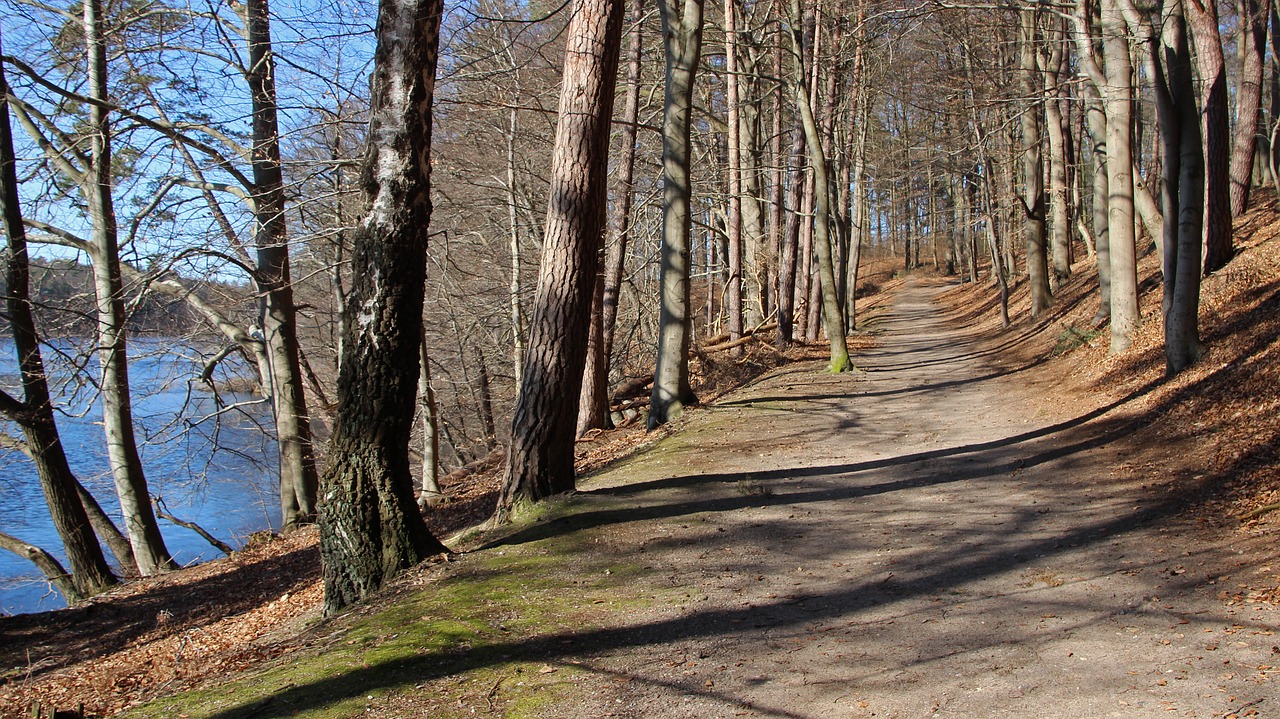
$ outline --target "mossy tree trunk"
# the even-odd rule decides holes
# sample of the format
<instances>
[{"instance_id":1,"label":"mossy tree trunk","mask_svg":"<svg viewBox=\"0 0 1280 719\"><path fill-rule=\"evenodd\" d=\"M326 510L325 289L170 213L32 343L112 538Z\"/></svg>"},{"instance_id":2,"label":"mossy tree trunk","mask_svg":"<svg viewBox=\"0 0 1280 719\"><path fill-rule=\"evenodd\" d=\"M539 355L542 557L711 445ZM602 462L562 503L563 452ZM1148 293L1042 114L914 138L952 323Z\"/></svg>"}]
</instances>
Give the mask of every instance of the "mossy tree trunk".
<instances>
[{"instance_id":1,"label":"mossy tree trunk","mask_svg":"<svg viewBox=\"0 0 1280 719\"><path fill-rule=\"evenodd\" d=\"M327 467L322 478L319 518L326 612L332 613L369 595L400 571L446 549L429 531L415 501L408 445L418 382L428 227L431 213L430 190L431 114L443 0L382 0L379 9L368 140L362 178L367 215L354 235L353 282L343 313L343 347L338 380L338 405Z\"/></svg>"},{"instance_id":2,"label":"mossy tree trunk","mask_svg":"<svg viewBox=\"0 0 1280 719\"><path fill-rule=\"evenodd\" d=\"M518 503L535 501L574 489L574 455L575 421L584 370L589 319L606 225L609 140L625 4L624 0L576 0L568 31L538 288L535 297L524 373L513 413L510 449L496 519L504 522Z\"/></svg>"}]
</instances>

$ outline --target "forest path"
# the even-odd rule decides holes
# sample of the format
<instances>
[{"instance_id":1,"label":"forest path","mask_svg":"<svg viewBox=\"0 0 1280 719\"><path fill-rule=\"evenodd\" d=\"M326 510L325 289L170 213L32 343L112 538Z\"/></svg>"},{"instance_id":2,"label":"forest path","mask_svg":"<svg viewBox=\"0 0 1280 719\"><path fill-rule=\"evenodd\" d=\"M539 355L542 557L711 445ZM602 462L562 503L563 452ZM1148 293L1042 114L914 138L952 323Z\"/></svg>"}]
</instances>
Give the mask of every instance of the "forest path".
<instances>
[{"instance_id":1,"label":"forest path","mask_svg":"<svg viewBox=\"0 0 1280 719\"><path fill-rule=\"evenodd\" d=\"M934 300L944 286L912 280L878 320L881 344L855 359L862 373L831 376L811 362L784 367L691 418L671 438L583 484L582 511L509 538L511 544L578 530L600 550L645 567L628 591L648 602L560 654L587 672L588 691L539 715L571 717L1044 717L1280 717L1273 665L1279 664L1276 610L1229 599L1233 547L1178 518L1179 505L1143 483L1158 479L1124 444L1134 424L1113 410L1031 401L1034 371L1000 365L1001 346L951 322Z\"/></svg>"}]
</instances>

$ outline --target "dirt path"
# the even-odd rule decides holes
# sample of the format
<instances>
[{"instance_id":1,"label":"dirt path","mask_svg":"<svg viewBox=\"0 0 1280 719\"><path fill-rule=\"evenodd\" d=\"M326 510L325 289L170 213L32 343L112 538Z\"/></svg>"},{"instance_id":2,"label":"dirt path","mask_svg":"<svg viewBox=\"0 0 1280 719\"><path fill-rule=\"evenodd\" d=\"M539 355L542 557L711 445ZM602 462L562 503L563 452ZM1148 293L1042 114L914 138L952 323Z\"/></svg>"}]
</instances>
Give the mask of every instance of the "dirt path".
<instances>
[{"instance_id":1,"label":"dirt path","mask_svg":"<svg viewBox=\"0 0 1280 719\"><path fill-rule=\"evenodd\" d=\"M808 362L776 372L698 416L672 439L585 484L583 511L512 537L514 543L575 531L624 561L640 562L651 571L633 589L651 604L557 655L590 671L588 695L543 716L764 717L1279 717L1277 610L1234 599L1235 538L1204 532L1177 517L1179 507L1158 486L1166 477L1128 453L1133 426L1104 407L1046 406L1027 400L1035 373L995 365L998 347L950 327L932 300L941 288L912 282L880 319L882 346L857 359L863 375L829 376Z\"/></svg>"}]
</instances>

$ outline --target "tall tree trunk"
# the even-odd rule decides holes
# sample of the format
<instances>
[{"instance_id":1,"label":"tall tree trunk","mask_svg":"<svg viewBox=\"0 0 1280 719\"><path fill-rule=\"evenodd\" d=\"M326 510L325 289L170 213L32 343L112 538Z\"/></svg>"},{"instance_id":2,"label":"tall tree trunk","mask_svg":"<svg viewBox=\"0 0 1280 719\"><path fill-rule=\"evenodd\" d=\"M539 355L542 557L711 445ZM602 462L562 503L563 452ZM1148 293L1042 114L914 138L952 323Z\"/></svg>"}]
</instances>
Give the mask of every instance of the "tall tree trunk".
<instances>
[{"instance_id":1,"label":"tall tree trunk","mask_svg":"<svg viewBox=\"0 0 1280 719\"><path fill-rule=\"evenodd\" d=\"M1164 235L1163 303L1166 368L1169 375L1178 372L1198 359L1201 351L1198 327L1198 311L1201 265L1201 245L1205 170L1192 63L1185 30L1182 0L1172 0L1163 20L1163 32L1159 45L1151 38L1147 41L1153 45L1154 85L1164 153L1163 178L1163 207L1166 220Z\"/></svg>"},{"instance_id":2,"label":"tall tree trunk","mask_svg":"<svg viewBox=\"0 0 1280 719\"><path fill-rule=\"evenodd\" d=\"M620 291L630 230L639 99L643 16L642 0L631 0L630 15L631 28L628 45L628 66L621 135L621 157L618 164L618 201L613 211L612 240L606 243L605 258L593 301L585 371L576 427L577 436L581 436L591 429L611 429L613 425L610 413L608 392L609 374Z\"/></svg>"},{"instance_id":3,"label":"tall tree trunk","mask_svg":"<svg viewBox=\"0 0 1280 719\"><path fill-rule=\"evenodd\" d=\"M742 161L740 103L736 15L736 0L724 0L725 72L724 78L726 95L727 175L728 197L727 218L727 278L725 290L729 338L731 342L741 338L743 329L743 259L742 224ZM734 347L735 356L741 353L741 347Z\"/></svg>"},{"instance_id":4,"label":"tall tree trunk","mask_svg":"<svg viewBox=\"0 0 1280 719\"><path fill-rule=\"evenodd\" d=\"M1111 275L1111 353L1119 353L1128 348L1139 322L1136 265L1136 245L1133 196L1132 111L1132 73L1127 28L1118 6L1119 0L1103 0L1101 10L1107 93L1105 97L1107 124L1107 159L1109 198L1108 208L1109 248Z\"/></svg>"},{"instance_id":5,"label":"tall tree trunk","mask_svg":"<svg viewBox=\"0 0 1280 719\"><path fill-rule=\"evenodd\" d=\"M804 55L800 0L791 0L791 38L797 64L795 79L795 94L814 178L814 241L820 282L823 326L830 343L830 360L827 370L836 374L851 369L844 328L844 319L838 302L830 238L830 190L821 134L811 106L806 69L802 59Z\"/></svg>"},{"instance_id":6,"label":"tall tree trunk","mask_svg":"<svg viewBox=\"0 0 1280 719\"><path fill-rule=\"evenodd\" d=\"M265 347L269 360L271 392L275 410L280 468L280 492L283 522L286 528L314 520L318 477L314 458L309 414L304 392L286 231L285 200L280 154L275 76L267 0L246 0L249 61L247 77L253 104L253 139L252 162L257 259L262 298L260 310Z\"/></svg>"},{"instance_id":7,"label":"tall tree trunk","mask_svg":"<svg viewBox=\"0 0 1280 719\"><path fill-rule=\"evenodd\" d=\"M518 108L512 107L509 111L506 154L506 188L508 215L508 247L510 263L509 299L512 339L512 357L515 383L519 384L523 378L525 355L525 327L522 303L522 289L520 243L516 181L516 156L515 141L518 128Z\"/></svg>"},{"instance_id":8,"label":"tall tree trunk","mask_svg":"<svg viewBox=\"0 0 1280 719\"><path fill-rule=\"evenodd\" d=\"M21 402L0 391L0 412L22 427L55 528L65 548L71 569L71 592L65 592L68 602L103 591L116 583L77 492L77 482L69 466L58 434L34 321L29 290L29 261L16 174L16 161L7 103L0 101L0 201L3 205L3 229L8 241L6 271L5 310L17 353L24 395ZM0 66L0 98L7 97L10 91Z\"/></svg>"},{"instance_id":9,"label":"tall tree trunk","mask_svg":"<svg viewBox=\"0 0 1280 719\"><path fill-rule=\"evenodd\" d=\"M567 33L567 42L551 176L551 184L538 287L534 303L525 371L513 412L510 448L496 519L504 522L519 503L533 502L574 489L574 424L585 361L590 310L606 223L609 140L625 4L624 0L578 0Z\"/></svg>"},{"instance_id":10,"label":"tall tree trunk","mask_svg":"<svg viewBox=\"0 0 1280 719\"><path fill-rule=\"evenodd\" d=\"M88 52L88 82L91 96L100 102L89 107L90 162L83 181L83 192L92 222L91 240L98 319L98 352L102 375L103 422L106 435L108 455L125 525L140 572L145 576L175 568L162 537L152 506L134 432L129 383L124 298L112 188L111 128L107 108L107 49L104 33L101 0L87 0L83 6L85 39Z\"/></svg>"},{"instance_id":11,"label":"tall tree trunk","mask_svg":"<svg viewBox=\"0 0 1280 719\"><path fill-rule=\"evenodd\" d=\"M648 422L650 430L679 416L684 407L697 401L690 385L688 360L691 341L690 290L691 171L690 124L695 75L700 56L703 25L703 0L658 0L663 29L666 75L663 130L663 226L660 253L661 277L659 331L657 356Z\"/></svg>"},{"instance_id":12,"label":"tall tree trunk","mask_svg":"<svg viewBox=\"0 0 1280 719\"><path fill-rule=\"evenodd\" d=\"M1052 260L1051 289L1055 290L1071 275L1071 247L1072 235L1068 173L1070 164L1068 156L1069 132L1063 116L1060 82L1065 57L1064 40L1061 35L1060 21L1055 21L1055 28L1049 39L1051 44L1044 70L1045 114L1050 156L1049 188L1052 228L1051 252Z\"/></svg>"},{"instance_id":13,"label":"tall tree trunk","mask_svg":"<svg viewBox=\"0 0 1280 719\"><path fill-rule=\"evenodd\" d=\"M440 426L438 406L431 378L428 348L424 331L419 343L420 364L421 368L418 384L418 400L420 411L423 439L421 470L421 485L418 497L418 507L436 506L444 499L439 480L439 468Z\"/></svg>"},{"instance_id":14,"label":"tall tree trunk","mask_svg":"<svg viewBox=\"0 0 1280 719\"><path fill-rule=\"evenodd\" d=\"M1038 12L1032 9L1026 9L1021 12L1020 36L1021 54L1021 90L1028 104L1021 110L1022 140L1021 158L1024 192L1022 201L1024 216L1024 240L1027 254L1026 263L1031 295L1030 315L1034 319L1052 304L1049 282L1046 246L1044 172L1042 153L1041 123L1039 103L1034 100L1042 96L1043 88L1037 64L1037 40Z\"/></svg>"},{"instance_id":15,"label":"tall tree trunk","mask_svg":"<svg viewBox=\"0 0 1280 719\"><path fill-rule=\"evenodd\" d=\"M338 405L319 511L320 543L324 579L326 612L332 613L369 595L400 571L446 549L429 531L415 502L408 447L419 371L428 228L431 214L430 185L431 113L442 9L442 0L382 0L379 7L368 138L362 178L366 216L354 235L353 282L343 314L345 339L338 380Z\"/></svg>"},{"instance_id":16,"label":"tall tree trunk","mask_svg":"<svg viewBox=\"0 0 1280 719\"><path fill-rule=\"evenodd\" d=\"M767 270L768 284L771 289L772 305L767 304L761 308L766 317L770 314L771 309L777 311L777 340L785 345L791 341L791 325L790 308L784 313L784 278L782 270L784 249L785 186L787 160L783 153L783 119L785 103L782 83L776 82L772 94L773 102L769 146L770 169L768 215L769 249L770 259ZM773 47L773 77L782 78L782 47Z\"/></svg>"},{"instance_id":17,"label":"tall tree trunk","mask_svg":"<svg viewBox=\"0 0 1280 719\"><path fill-rule=\"evenodd\" d=\"M1202 90L1202 108L1206 178L1206 194L1204 224L1204 272L1208 274L1224 266L1233 255L1230 197L1230 131L1226 74L1219 24L1217 4L1211 0L1188 0L1184 5L1187 22L1190 27Z\"/></svg>"},{"instance_id":18,"label":"tall tree trunk","mask_svg":"<svg viewBox=\"0 0 1280 719\"><path fill-rule=\"evenodd\" d=\"M1240 82L1236 96L1236 123L1230 165L1230 204L1232 217L1241 215L1248 207L1254 167L1262 93L1267 22L1271 12L1272 0L1239 0L1240 35L1238 40L1241 58Z\"/></svg>"}]
</instances>

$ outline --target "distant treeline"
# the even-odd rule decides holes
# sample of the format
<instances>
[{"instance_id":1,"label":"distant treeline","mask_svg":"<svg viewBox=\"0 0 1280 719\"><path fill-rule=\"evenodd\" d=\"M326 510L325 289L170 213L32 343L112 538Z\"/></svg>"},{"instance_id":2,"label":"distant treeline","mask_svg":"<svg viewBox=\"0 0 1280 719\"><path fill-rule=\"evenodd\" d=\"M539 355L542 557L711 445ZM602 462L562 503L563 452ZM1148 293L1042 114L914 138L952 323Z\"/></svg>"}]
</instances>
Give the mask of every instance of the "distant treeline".
<instances>
[{"instance_id":1,"label":"distant treeline","mask_svg":"<svg viewBox=\"0 0 1280 719\"><path fill-rule=\"evenodd\" d=\"M39 330L43 338L89 336L96 331L97 314L92 266L73 260L46 260L33 258L31 262L31 294ZM126 304L129 320L129 332L136 334L179 336L200 332L203 327L202 319L182 299L151 291L141 284L126 282ZM202 281L198 284L186 283L195 294L216 305L225 307L229 303L237 305L236 315L252 309L252 290L242 285ZM0 274L0 296L7 296L7 279ZM8 319L0 307L0 324L8 334Z\"/></svg>"}]
</instances>

